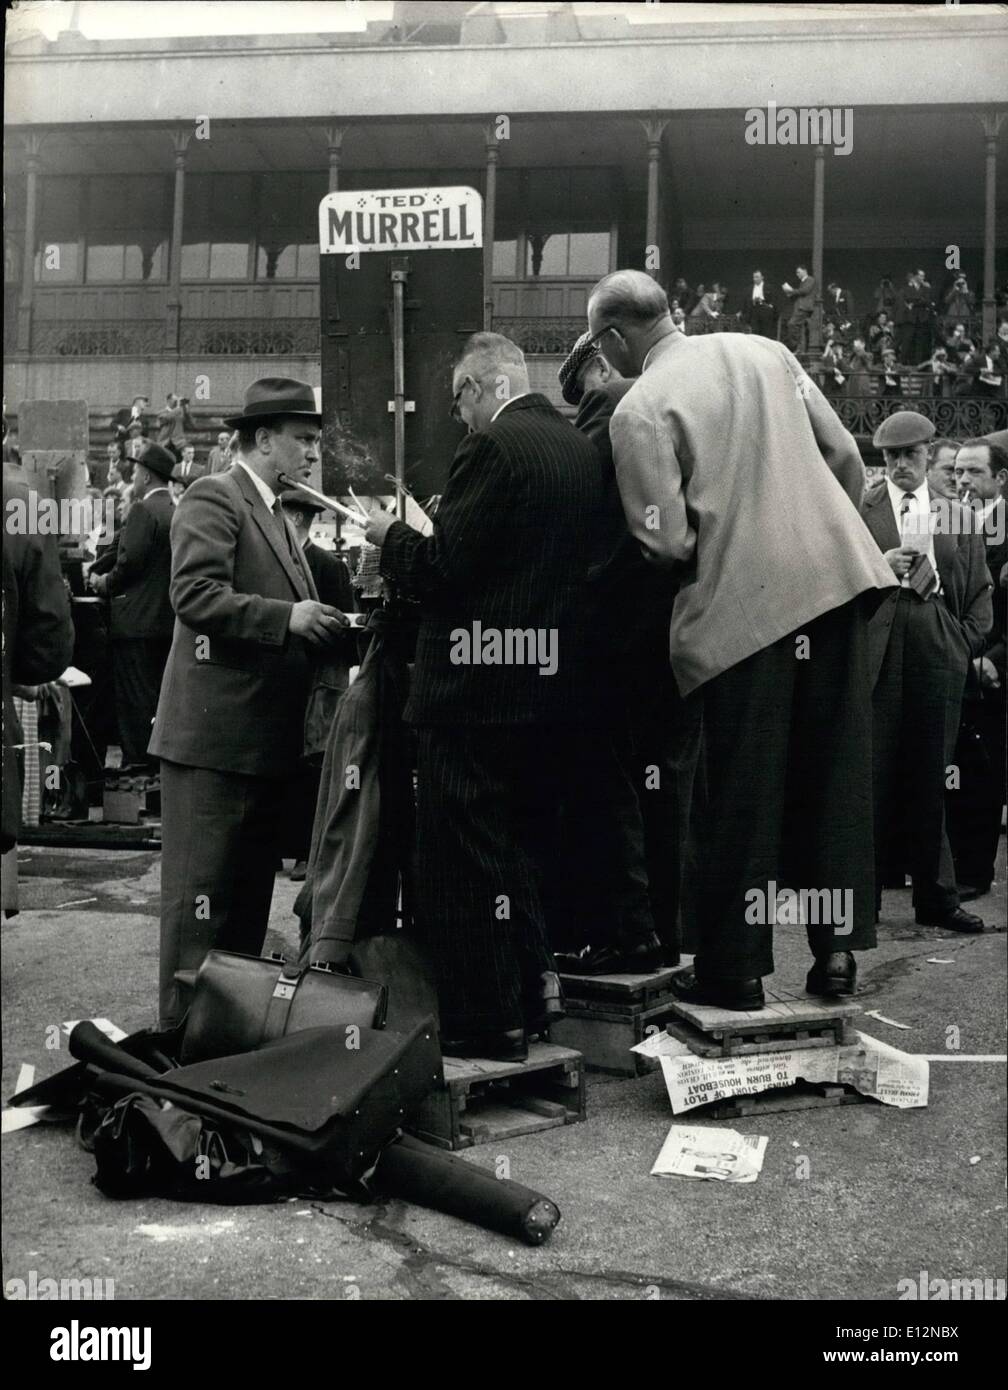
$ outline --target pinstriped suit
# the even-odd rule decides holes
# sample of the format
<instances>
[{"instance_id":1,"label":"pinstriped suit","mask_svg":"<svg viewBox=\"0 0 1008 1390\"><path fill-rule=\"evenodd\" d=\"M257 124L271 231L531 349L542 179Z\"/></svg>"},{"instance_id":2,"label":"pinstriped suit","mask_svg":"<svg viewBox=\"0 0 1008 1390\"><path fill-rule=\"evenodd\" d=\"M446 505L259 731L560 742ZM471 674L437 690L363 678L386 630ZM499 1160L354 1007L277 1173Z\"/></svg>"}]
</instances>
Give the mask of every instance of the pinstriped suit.
<instances>
[{"instance_id":1,"label":"pinstriped suit","mask_svg":"<svg viewBox=\"0 0 1008 1390\"><path fill-rule=\"evenodd\" d=\"M417 922L438 980L443 1032L447 1035L521 1027L542 971L553 968L545 921L564 906L551 869L556 841L556 807L563 798L572 759L593 755L593 741L584 732L600 718L587 667L586 576L604 541L603 472L594 448L539 394L529 394L510 403L485 430L469 435L458 448L430 538L397 523L389 529L382 549L381 572L423 603L414 681L405 717L419 729ZM451 661L453 635L476 622L486 629L543 629L556 634L557 673L542 676L537 665L461 665Z\"/></svg>"}]
</instances>

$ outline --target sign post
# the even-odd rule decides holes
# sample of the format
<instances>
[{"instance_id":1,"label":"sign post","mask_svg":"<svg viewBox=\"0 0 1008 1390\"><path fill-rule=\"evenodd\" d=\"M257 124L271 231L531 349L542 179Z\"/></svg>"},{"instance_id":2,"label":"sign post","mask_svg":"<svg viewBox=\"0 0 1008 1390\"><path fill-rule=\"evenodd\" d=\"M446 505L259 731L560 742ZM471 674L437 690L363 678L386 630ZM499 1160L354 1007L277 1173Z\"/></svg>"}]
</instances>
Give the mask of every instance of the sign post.
<instances>
[{"instance_id":1,"label":"sign post","mask_svg":"<svg viewBox=\"0 0 1008 1390\"><path fill-rule=\"evenodd\" d=\"M469 186L346 191L327 195L319 205L323 439L323 490L333 495L348 489L387 492L384 477L395 474L399 517L404 515L406 489L425 497L441 491L459 439L459 425L449 419L452 367L465 338L482 327L482 199Z\"/></svg>"}]
</instances>

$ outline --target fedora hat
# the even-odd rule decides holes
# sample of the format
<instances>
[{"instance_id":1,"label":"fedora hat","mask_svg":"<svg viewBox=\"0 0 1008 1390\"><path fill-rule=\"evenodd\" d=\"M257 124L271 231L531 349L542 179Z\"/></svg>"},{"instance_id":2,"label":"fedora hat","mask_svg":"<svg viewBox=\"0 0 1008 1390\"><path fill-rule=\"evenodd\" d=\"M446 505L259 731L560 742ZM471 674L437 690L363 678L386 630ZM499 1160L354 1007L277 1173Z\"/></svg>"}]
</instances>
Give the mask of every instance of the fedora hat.
<instances>
[{"instance_id":1,"label":"fedora hat","mask_svg":"<svg viewBox=\"0 0 1008 1390\"><path fill-rule=\"evenodd\" d=\"M224 417L224 424L233 429L251 423L275 416L301 416L321 423L321 415L316 406L314 391L310 384L295 379L281 378L261 378L252 383L245 393L243 413L235 416Z\"/></svg>"},{"instance_id":2,"label":"fedora hat","mask_svg":"<svg viewBox=\"0 0 1008 1390\"><path fill-rule=\"evenodd\" d=\"M176 465L175 457L166 449L155 443L148 446L141 454L137 462L164 481L170 481Z\"/></svg>"}]
</instances>

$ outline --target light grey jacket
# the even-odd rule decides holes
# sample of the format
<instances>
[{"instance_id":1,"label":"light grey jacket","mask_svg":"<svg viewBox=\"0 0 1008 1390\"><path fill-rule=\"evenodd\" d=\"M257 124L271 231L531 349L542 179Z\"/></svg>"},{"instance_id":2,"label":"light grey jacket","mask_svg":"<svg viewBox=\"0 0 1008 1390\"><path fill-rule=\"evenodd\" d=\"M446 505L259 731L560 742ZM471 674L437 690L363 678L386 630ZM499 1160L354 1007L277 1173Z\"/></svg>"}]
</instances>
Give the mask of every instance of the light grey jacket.
<instances>
[{"instance_id":1,"label":"light grey jacket","mask_svg":"<svg viewBox=\"0 0 1008 1390\"><path fill-rule=\"evenodd\" d=\"M897 582L859 514L866 474L855 442L795 357L782 344L758 336L729 333L692 337L677 332L659 341L647 356L642 374L616 407L610 426L617 480L629 528L654 562L685 567L670 628L670 661L683 695L819 616L870 589L887 589Z\"/></svg>"}]
</instances>

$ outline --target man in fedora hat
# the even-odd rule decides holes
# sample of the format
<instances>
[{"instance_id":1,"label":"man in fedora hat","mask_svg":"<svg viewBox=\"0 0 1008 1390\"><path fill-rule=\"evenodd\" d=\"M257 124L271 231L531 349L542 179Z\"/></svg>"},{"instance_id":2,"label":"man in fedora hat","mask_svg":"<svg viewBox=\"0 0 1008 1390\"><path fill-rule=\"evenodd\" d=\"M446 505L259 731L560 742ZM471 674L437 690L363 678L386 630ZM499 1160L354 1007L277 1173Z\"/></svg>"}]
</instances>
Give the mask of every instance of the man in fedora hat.
<instances>
[{"instance_id":1,"label":"man in fedora hat","mask_svg":"<svg viewBox=\"0 0 1008 1390\"><path fill-rule=\"evenodd\" d=\"M872 665L878 673L873 696L873 752L875 795L877 892L888 868L910 869L916 922L962 933L982 932L983 920L961 908L945 821L946 773L953 761L962 699L970 661L980 654L992 622L991 587L982 535L967 510L946 498L935 508L926 478L935 426L917 411L896 411L882 422L872 440L884 457L887 477L864 497L861 515L900 585L885 596L871 622Z\"/></svg>"},{"instance_id":2,"label":"man in fedora hat","mask_svg":"<svg viewBox=\"0 0 1008 1390\"><path fill-rule=\"evenodd\" d=\"M248 388L242 413L224 421L238 431L238 456L230 471L197 478L179 500L172 525L171 600L176 621L150 748L162 763L162 860L160 1014L162 1025L177 1024L183 1011L175 971L196 969L212 946L257 955L265 939L282 825L280 809L288 780L297 773L302 752L302 726L310 684L312 655L330 646L348 624L337 607L320 602L311 573L279 502L283 477L305 481L319 457L320 417L311 385L292 379L265 377Z\"/></svg>"},{"instance_id":3,"label":"man in fedora hat","mask_svg":"<svg viewBox=\"0 0 1008 1390\"><path fill-rule=\"evenodd\" d=\"M171 645L174 620L169 594L171 559L170 527L175 508L168 486L175 463L174 456L158 444L149 444L135 466L133 481L133 496L120 537L114 566L108 573L92 577L92 589L110 599L110 630L116 714L125 766L145 764L162 678Z\"/></svg>"}]
</instances>

